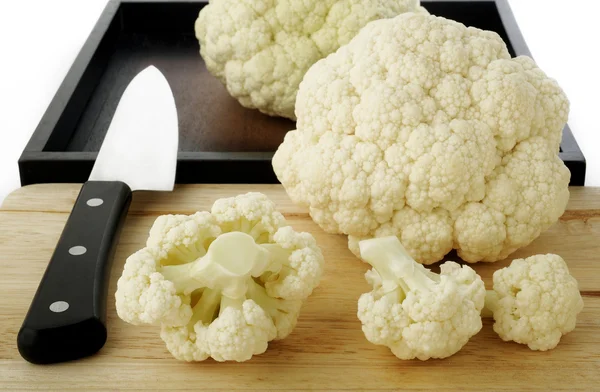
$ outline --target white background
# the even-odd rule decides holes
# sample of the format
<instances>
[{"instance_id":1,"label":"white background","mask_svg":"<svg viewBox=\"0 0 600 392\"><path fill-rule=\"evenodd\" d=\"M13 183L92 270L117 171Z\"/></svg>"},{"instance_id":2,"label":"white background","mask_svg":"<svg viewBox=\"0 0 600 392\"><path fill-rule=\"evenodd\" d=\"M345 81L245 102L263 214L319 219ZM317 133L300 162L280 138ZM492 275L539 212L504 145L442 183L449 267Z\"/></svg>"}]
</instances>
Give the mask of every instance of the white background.
<instances>
[{"instance_id":1,"label":"white background","mask_svg":"<svg viewBox=\"0 0 600 392\"><path fill-rule=\"evenodd\" d=\"M17 161L24 147L106 4L108 0L0 0L0 201L9 193L20 186ZM600 23L598 19L600 0L509 0L512 10L535 60L548 75L558 80L572 102L569 124L587 160L586 186L600 186L600 154L596 151L600 146L600 66L599 57Z\"/></svg>"}]
</instances>

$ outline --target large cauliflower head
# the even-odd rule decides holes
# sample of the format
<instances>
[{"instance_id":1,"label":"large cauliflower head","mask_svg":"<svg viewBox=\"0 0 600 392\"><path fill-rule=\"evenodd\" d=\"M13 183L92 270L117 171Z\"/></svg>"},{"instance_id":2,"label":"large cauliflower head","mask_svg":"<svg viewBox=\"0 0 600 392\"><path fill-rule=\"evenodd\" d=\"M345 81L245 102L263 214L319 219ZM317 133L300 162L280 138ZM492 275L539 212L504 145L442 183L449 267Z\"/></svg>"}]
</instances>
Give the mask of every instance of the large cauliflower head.
<instances>
[{"instance_id":1,"label":"large cauliflower head","mask_svg":"<svg viewBox=\"0 0 600 392\"><path fill-rule=\"evenodd\" d=\"M358 256L358 241L364 238L396 235L415 259L424 265L438 261L454 248L466 262L500 260L534 240L563 214L568 200L570 173L558 156L562 132L568 116L569 102L558 84L544 74L529 57L512 58L499 34L465 26L455 21L422 13L406 13L393 18L371 22L349 43L316 64L306 73L297 96L297 129L288 133L272 160L275 173L293 201L308 208L313 219L327 232L348 234L350 249Z\"/></svg>"},{"instance_id":2,"label":"large cauliflower head","mask_svg":"<svg viewBox=\"0 0 600 392\"><path fill-rule=\"evenodd\" d=\"M425 12L417 0L212 0L200 12L195 24L196 36L200 44L200 53L206 64L207 69L225 85L229 93L245 107L259 110L265 114L295 119L294 108L298 87L305 73L315 62L333 52L351 40L364 25L376 19L392 17L404 12L417 10Z\"/></svg>"}]
</instances>

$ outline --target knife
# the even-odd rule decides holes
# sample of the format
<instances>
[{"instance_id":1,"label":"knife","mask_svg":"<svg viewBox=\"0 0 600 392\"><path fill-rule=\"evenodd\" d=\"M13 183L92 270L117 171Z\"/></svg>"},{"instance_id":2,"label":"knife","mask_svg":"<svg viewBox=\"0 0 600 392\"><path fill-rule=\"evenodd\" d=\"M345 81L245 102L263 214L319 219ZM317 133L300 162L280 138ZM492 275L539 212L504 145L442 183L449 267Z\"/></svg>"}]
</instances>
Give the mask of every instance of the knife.
<instances>
[{"instance_id":1,"label":"knife","mask_svg":"<svg viewBox=\"0 0 600 392\"><path fill-rule=\"evenodd\" d=\"M112 261L120 233L132 199L132 192L137 190L172 191L174 187L178 146L178 119L174 98L168 82L157 68L150 66L138 74L129 84L120 100L88 180L82 187L16 338L18 349L24 359L35 364L45 364L69 361L93 355L103 347L107 339L106 306Z\"/></svg>"}]
</instances>

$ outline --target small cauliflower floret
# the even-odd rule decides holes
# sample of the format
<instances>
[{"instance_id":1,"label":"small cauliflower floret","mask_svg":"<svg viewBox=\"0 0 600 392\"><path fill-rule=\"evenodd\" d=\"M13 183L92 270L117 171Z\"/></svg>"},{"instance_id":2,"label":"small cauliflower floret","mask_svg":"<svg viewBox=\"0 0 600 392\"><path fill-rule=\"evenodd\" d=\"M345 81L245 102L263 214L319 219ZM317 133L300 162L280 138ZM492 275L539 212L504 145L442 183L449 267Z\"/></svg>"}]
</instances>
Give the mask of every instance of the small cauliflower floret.
<instances>
[{"instance_id":1,"label":"small cauliflower floret","mask_svg":"<svg viewBox=\"0 0 600 392\"><path fill-rule=\"evenodd\" d=\"M316 243L312 235L308 233L297 233L290 227L283 227L277 231L273 238L273 243L261 245L274 255L274 263L269 267L269 271L263 276L267 293L271 296L289 299L300 299L308 297L322 274L322 256L319 252L315 252Z\"/></svg>"},{"instance_id":2,"label":"small cauliflower floret","mask_svg":"<svg viewBox=\"0 0 600 392\"><path fill-rule=\"evenodd\" d=\"M286 338L294 329L303 302L319 284L322 273L323 256L311 234L295 232L266 196L258 193L249 193L237 197L218 200L210 212L200 212L190 216L174 215L159 217L151 229L147 246L129 257L117 285L116 306L119 317L128 323L161 325L161 336L174 358L187 361L200 361L211 357L218 361L245 361L265 351L270 340Z\"/></svg>"},{"instance_id":3,"label":"small cauliflower floret","mask_svg":"<svg viewBox=\"0 0 600 392\"><path fill-rule=\"evenodd\" d=\"M325 232L348 235L350 249L358 256L358 242L368 238L395 235L414 259L423 265L438 262L454 248L461 259L469 263L502 261L516 250L526 246L555 223L564 212L569 198L570 172L558 155L563 129L568 119L569 101L559 84L543 72L530 57L523 56L512 58L505 43L497 33L466 26L453 20L424 13L406 12L394 17L376 20L364 26L352 40L312 66L304 75L296 99L296 129L289 131L271 160L274 172L293 202L309 210L312 218Z\"/></svg>"},{"instance_id":4,"label":"small cauliflower floret","mask_svg":"<svg viewBox=\"0 0 600 392\"><path fill-rule=\"evenodd\" d=\"M169 325L185 325L193 315L189 303L189 297L179 295L172 282L165 280L164 276L156 270L160 269L158 248L143 248L128 257L122 274L117 283L116 302L117 315L123 320L134 325L148 324L155 325L164 320L169 320Z\"/></svg>"},{"instance_id":5,"label":"small cauliflower floret","mask_svg":"<svg viewBox=\"0 0 600 392\"><path fill-rule=\"evenodd\" d=\"M224 296L217 290L207 289L203 290L198 301L194 307L194 315L187 326L179 327L161 326L161 337L166 344L168 349L176 359L187 361L202 361L210 356L217 361L236 361L240 362L248 360L253 356L264 353L268 346L268 342L277 337L277 329L272 319L259 304L252 299L233 299Z\"/></svg>"},{"instance_id":6,"label":"small cauliflower floret","mask_svg":"<svg viewBox=\"0 0 600 392\"><path fill-rule=\"evenodd\" d=\"M352 39L370 21L394 16L407 11L427 12L416 0L212 0L201 9L195 24L195 33L200 45L200 53L206 64L207 69L224 84L230 94L246 107L260 110L265 114L295 119L294 108L298 87L305 73L312 65Z\"/></svg>"},{"instance_id":7,"label":"small cauliflower floret","mask_svg":"<svg viewBox=\"0 0 600 392\"><path fill-rule=\"evenodd\" d=\"M453 262L447 262L441 265L441 273L437 274L430 271L409 256L397 237L390 236L359 241L360 256L374 268L366 273L366 279L373 287L373 291L361 295L358 302L358 317L362 324L362 329L368 341L374 344L388 346L394 355L401 359L414 359L427 360L431 358L446 358L458 352L482 327L482 323L480 313L484 305L485 289L483 281L469 266L462 266Z\"/></svg>"},{"instance_id":8,"label":"small cauliflower floret","mask_svg":"<svg viewBox=\"0 0 600 392\"><path fill-rule=\"evenodd\" d=\"M157 218L150 230L149 236L146 242L147 246L128 257L121 276L117 284L116 307L118 316L125 321L134 325L145 324L151 324L155 325L168 320L171 325L185 325L188 321L192 314L188 296L179 295L172 283L159 272L164 265L184 263L205 255L208 245L222 232L209 212L198 212L192 215L164 215Z\"/></svg>"},{"instance_id":9,"label":"small cauliflower floret","mask_svg":"<svg viewBox=\"0 0 600 392\"><path fill-rule=\"evenodd\" d=\"M570 274L566 263L560 256L553 254L541 254L522 259L514 259L510 266L496 271L493 276L493 289L487 292L482 316L494 318L494 331L505 341L512 341L526 345L532 350L546 351L556 347L562 336L575 329L578 314L582 311L584 304L578 288L577 280Z\"/></svg>"}]
</instances>

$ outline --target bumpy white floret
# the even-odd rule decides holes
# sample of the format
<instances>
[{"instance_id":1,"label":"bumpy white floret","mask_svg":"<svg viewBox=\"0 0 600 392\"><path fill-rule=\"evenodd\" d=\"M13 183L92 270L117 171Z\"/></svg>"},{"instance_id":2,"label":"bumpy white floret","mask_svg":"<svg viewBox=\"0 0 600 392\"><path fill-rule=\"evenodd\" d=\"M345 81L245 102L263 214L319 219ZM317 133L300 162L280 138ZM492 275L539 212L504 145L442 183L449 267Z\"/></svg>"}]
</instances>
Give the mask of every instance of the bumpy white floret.
<instances>
[{"instance_id":1,"label":"bumpy white floret","mask_svg":"<svg viewBox=\"0 0 600 392\"><path fill-rule=\"evenodd\" d=\"M315 63L351 40L361 28L371 21L394 16L407 11L427 12L418 4L420 0L212 0L200 12L195 24L196 36L200 44L200 53L206 64L207 69L225 85L229 93L245 107L258 109L263 113L295 119L294 108L298 87L306 71Z\"/></svg>"},{"instance_id":2,"label":"bumpy white floret","mask_svg":"<svg viewBox=\"0 0 600 392\"><path fill-rule=\"evenodd\" d=\"M189 216L181 215L162 216L155 221L145 247L129 257L117 285L116 300L118 316L131 324L160 324L162 338L175 358L187 361L199 361L211 357L218 361L245 361L264 352L270 340L285 338L294 330L303 302L319 284L323 267L323 255L311 234L295 232L286 222L282 214L276 211L274 203L261 193L249 193L216 201L210 212L200 212Z\"/></svg>"},{"instance_id":3,"label":"bumpy white floret","mask_svg":"<svg viewBox=\"0 0 600 392\"><path fill-rule=\"evenodd\" d=\"M431 358L445 358L458 352L482 327L480 312L484 306L485 290L483 282L472 268L452 262L447 262L443 264L439 275L430 271L410 258L396 236L389 236L359 242L361 258L374 267L366 275L367 280L373 287L373 291L360 295L357 315L362 324L362 329L368 341L374 344L387 346L400 359L414 359L427 360Z\"/></svg>"},{"instance_id":4,"label":"bumpy white floret","mask_svg":"<svg viewBox=\"0 0 600 392\"><path fill-rule=\"evenodd\" d=\"M568 202L570 173L558 155L562 132L568 117L569 101L559 85L545 74L529 57L510 58L509 50L498 34L465 26L452 20L422 13L405 13L396 17L370 22L347 44L310 68L300 86L296 102L297 128L286 134L272 161L275 173L293 202L308 208L314 221L327 232L348 234L350 250L357 254L359 240L395 234L418 263L429 264L439 261L454 248L466 262L496 261L529 244L561 216Z\"/></svg>"},{"instance_id":5,"label":"bumpy white floret","mask_svg":"<svg viewBox=\"0 0 600 392\"><path fill-rule=\"evenodd\" d=\"M556 348L562 336L575 329L578 315L582 310L584 305L578 286L578 282L569 272L568 266L561 256L553 254L541 254L522 259L515 259L509 266L496 271L493 276L493 290L488 291L485 302L486 310L490 312L494 320L494 331L505 341L512 341L527 345L530 349L544 351Z\"/></svg>"},{"instance_id":6,"label":"bumpy white floret","mask_svg":"<svg viewBox=\"0 0 600 392\"><path fill-rule=\"evenodd\" d=\"M188 323L192 315L192 311L188 299L179 295L173 283L164 279L163 275L157 271L161 268L158 264L158 251L154 248L143 248L130 256L127 260L121 277L117 283L116 307L117 315L123 320L134 325L148 324L157 325L167 319L171 325L184 325Z\"/></svg>"},{"instance_id":7,"label":"bumpy white floret","mask_svg":"<svg viewBox=\"0 0 600 392\"><path fill-rule=\"evenodd\" d=\"M161 337L166 344L168 349L176 359L187 361L201 361L211 357L218 362L229 361L236 361L241 362L249 360L252 356L264 353L268 346L268 342L276 337L277 330L273 322L264 309L252 300L233 300L226 298L222 298L216 293L211 293L212 298L203 300L195 313L197 321L187 326L179 327L162 326ZM222 309L213 321L216 304Z\"/></svg>"}]
</instances>

